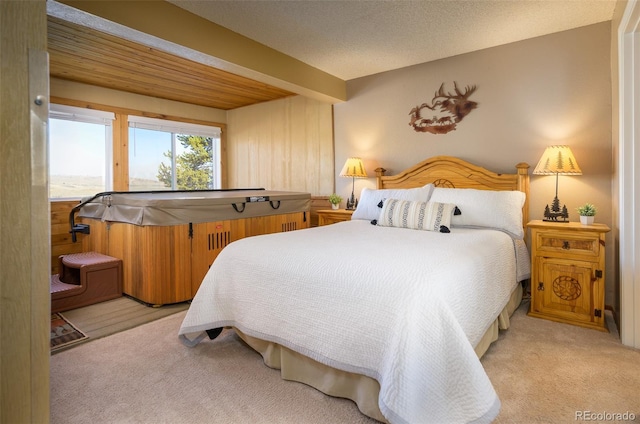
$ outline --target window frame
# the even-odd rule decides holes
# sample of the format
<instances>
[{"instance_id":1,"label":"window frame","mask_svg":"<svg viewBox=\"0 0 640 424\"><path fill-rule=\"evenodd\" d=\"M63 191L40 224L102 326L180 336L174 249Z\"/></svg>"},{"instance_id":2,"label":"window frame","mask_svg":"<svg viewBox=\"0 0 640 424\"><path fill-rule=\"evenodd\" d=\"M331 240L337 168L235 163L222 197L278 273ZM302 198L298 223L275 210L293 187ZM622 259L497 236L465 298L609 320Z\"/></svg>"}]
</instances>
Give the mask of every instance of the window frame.
<instances>
[{"instance_id":1,"label":"window frame","mask_svg":"<svg viewBox=\"0 0 640 424\"><path fill-rule=\"evenodd\" d=\"M113 191L113 130L114 122L116 118L114 112L79 107L55 103L50 103L48 119L53 119L74 122L78 122L105 126L104 165L104 191ZM77 199L79 197L73 196L64 197L48 198L51 200L64 201ZM48 175L50 181L51 175L50 163L48 161ZM71 161L74 158L70 157Z\"/></svg>"},{"instance_id":2,"label":"window frame","mask_svg":"<svg viewBox=\"0 0 640 424\"><path fill-rule=\"evenodd\" d=\"M128 131L129 127L128 122L129 116L140 116L200 125L220 128L219 158L220 162L220 189L228 189L226 146L226 124L217 122L189 118L140 110L107 105L52 96L50 102L59 105L73 106L92 110L96 110L114 113L115 117L112 127L112 148L112 171L113 191L129 191L129 168L128 154L129 148ZM50 199L51 202L63 199Z\"/></svg>"}]
</instances>

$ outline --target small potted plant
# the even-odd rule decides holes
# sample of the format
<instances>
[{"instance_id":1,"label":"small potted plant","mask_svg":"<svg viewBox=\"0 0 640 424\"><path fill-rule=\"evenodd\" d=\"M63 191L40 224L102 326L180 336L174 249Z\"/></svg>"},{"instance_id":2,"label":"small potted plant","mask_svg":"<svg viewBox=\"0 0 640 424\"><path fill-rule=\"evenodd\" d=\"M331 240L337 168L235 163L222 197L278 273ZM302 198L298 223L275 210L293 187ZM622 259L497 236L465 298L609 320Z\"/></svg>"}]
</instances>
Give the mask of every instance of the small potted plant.
<instances>
[{"instance_id":1,"label":"small potted plant","mask_svg":"<svg viewBox=\"0 0 640 424\"><path fill-rule=\"evenodd\" d=\"M581 224L585 225L589 225L593 223L595 216L597 212L596 208L593 204L587 203L577 208L577 210L580 216L580 220Z\"/></svg>"},{"instance_id":2,"label":"small potted plant","mask_svg":"<svg viewBox=\"0 0 640 424\"><path fill-rule=\"evenodd\" d=\"M335 193L334 193L330 195L328 199L332 206L332 209L336 210L339 209L339 205L343 198Z\"/></svg>"}]
</instances>

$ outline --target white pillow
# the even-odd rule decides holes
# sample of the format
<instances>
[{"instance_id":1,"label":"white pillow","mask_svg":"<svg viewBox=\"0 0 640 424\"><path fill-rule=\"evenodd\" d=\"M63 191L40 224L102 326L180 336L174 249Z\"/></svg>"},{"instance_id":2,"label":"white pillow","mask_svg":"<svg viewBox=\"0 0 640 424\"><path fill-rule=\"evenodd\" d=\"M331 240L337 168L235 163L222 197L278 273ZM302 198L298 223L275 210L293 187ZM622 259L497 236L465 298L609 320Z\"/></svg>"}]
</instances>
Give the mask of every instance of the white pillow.
<instances>
[{"instance_id":1,"label":"white pillow","mask_svg":"<svg viewBox=\"0 0 640 424\"><path fill-rule=\"evenodd\" d=\"M382 226L404 228L449 233L451 225L451 220L456 206L448 203L412 201L393 199L385 200L377 222L377 226Z\"/></svg>"},{"instance_id":2,"label":"white pillow","mask_svg":"<svg viewBox=\"0 0 640 424\"><path fill-rule=\"evenodd\" d=\"M452 217L452 227L479 227L501 229L521 240L524 236L522 210L526 195L520 191L501 191L470 189L445 188L435 187L432 194L430 201L455 204L460 210L462 214Z\"/></svg>"},{"instance_id":3,"label":"white pillow","mask_svg":"<svg viewBox=\"0 0 640 424\"><path fill-rule=\"evenodd\" d=\"M428 184L422 187L411 189L375 189L363 188L361 193L359 202L357 207L352 215L351 219L375 220L379 217L381 208L378 206L381 201L390 198L401 200L418 201L424 202L428 201L434 188L433 184Z\"/></svg>"}]
</instances>

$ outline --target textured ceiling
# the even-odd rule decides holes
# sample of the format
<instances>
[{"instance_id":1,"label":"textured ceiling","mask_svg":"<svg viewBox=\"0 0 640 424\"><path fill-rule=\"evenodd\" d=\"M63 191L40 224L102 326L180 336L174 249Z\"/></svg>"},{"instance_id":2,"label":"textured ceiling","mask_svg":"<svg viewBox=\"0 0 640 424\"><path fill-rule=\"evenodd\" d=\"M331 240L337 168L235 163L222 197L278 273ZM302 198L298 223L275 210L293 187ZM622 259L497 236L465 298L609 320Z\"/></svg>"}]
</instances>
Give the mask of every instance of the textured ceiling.
<instances>
[{"instance_id":1,"label":"textured ceiling","mask_svg":"<svg viewBox=\"0 0 640 424\"><path fill-rule=\"evenodd\" d=\"M282 0L234 1L168 0L173 4L342 79L347 80L539 36L611 20L616 0L451 0L391 1L341 0L304 0L290 1Z\"/></svg>"}]
</instances>

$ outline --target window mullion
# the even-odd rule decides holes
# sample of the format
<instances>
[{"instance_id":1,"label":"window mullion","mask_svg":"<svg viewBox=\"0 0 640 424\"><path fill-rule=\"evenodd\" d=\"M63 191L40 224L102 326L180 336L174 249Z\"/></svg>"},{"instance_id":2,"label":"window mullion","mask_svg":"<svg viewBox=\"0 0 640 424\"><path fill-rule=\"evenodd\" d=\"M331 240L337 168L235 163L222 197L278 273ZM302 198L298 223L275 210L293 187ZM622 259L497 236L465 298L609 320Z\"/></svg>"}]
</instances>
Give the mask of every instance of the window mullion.
<instances>
[{"instance_id":1,"label":"window mullion","mask_svg":"<svg viewBox=\"0 0 640 424\"><path fill-rule=\"evenodd\" d=\"M113 188L113 129L111 125L107 125L105 128L105 160L104 164L105 170L104 169L105 180L104 182L106 191L111 191Z\"/></svg>"},{"instance_id":2,"label":"window mullion","mask_svg":"<svg viewBox=\"0 0 640 424\"><path fill-rule=\"evenodd\" d=\"M172 133L172 147L171 145L172 153L172 189L175 190L177 189L177 161L176 157L177 151L176 144L177 138L175 133Z\"/></svg>"}]
</instances>

